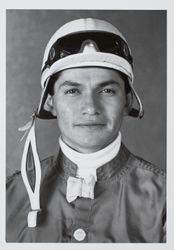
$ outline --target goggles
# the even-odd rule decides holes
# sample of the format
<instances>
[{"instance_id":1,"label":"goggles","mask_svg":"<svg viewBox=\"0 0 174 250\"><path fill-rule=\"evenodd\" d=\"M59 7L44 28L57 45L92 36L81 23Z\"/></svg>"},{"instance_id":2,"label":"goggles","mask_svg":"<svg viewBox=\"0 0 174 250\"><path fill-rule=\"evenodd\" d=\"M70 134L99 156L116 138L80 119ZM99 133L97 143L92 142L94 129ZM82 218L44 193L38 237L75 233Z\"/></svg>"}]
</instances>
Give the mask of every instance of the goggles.
<instances>
[{"instance_id":1,"label":"goggles","mask_svg":"<svg viewBox=\"0 0 174 250\"><path fill-rule=\"evenodd\" d=\"M47 68L51 67L54 63L60 59L61 59L70 55L80 53L83 45L83 42L87 40L92 41L96 44L96 48L99 52L108 53L122 57L132 65L133 64L133 60L128 46L124 40L119 36L115 34L104 32L86 32L78 34L80 33L73 34L63 37L59 39L54 43L50 49L48 56L48 58L42 70L42 72Z\"/></svg>"}]
</instances>

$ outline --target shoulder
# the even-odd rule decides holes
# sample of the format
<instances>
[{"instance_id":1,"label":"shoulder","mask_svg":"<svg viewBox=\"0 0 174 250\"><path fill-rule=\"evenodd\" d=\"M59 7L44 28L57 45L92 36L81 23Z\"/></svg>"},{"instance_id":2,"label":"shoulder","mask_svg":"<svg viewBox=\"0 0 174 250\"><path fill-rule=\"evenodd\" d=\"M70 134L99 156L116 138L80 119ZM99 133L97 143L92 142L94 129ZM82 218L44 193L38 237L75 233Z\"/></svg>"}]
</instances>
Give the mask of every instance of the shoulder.
<instances>
[{"instance_id":1,"label":"shoulder","mask_svg":"<svg viewBox=\"0 0 174 250\"><path fill-rule=\"evenodd\" d=\"M41 164L42 173L42 177L44 177L44 176L50 169L51 167L51 169L55 167L57 158L56 156L50 156L45 159L44 159L40 162ZM7 185L8 185L13 182L19 182L22 177L21 175L21 171L19 170L15 170L12 174L8 175L6 179ZM29 163L27 169L27 170L29 174L33 172L34 170L34 165Z\"/></svg>"},{"instance_id":2,"label":"shoulder","mask_svg":"<svg viewBox=\"0 0 174 250\"><path fill-rule=\"evenodd\" d=\"M122 150L124 153L126 161L121 170L119 176L124 179L133 178L134 178L135 181L137 176L138 180L144 179L145 180L153 178L156 179L161 179L161 181L165 181L166 177L166 170L165 168L161 168L150 162L146 160L141 157L136 155L129 151L125 145L123 143L122 148Z\"/></svg>"},{"instance_id":3,"label":"shoulder","mask_svg":"<svg viewBox=\"0 0 174 250\"><path fill-rule=\"evenodd\" d=\"M142 158L131 153L130 152L130 156L128 161L128 165L130 169L130 172L138 172L144 176L144 175L149 176L153 176L157 178L157 177L161 178L165 180L166 176L166 170L165 168L161 168L150 162Z\"/></svg>"},{"instance_id":4,"label":"shoulder","mask_svg":"<svg viewBox=\"0 0 174 250\"><path fill-rule=\"evenodd\" d=\"M21 171L19 170L17 170L9 176L7 176L6 181L6 195L7 199L6 199L8 204L15 203L17 204L19 202L23 199L27 200L28 196L22 177ZM52 176L55 175L56 167L56 161L57 157L53 156L51 156L41 161L41 183L42 183L47 179ZM35 182L35 169L33 164L28 164L27 169L27 173L30 184L33 186Z\"/></svg>"},{"instance_id":5,"label":"shoulder","mask_svg":"<svg viewBox=\"0 0 174 250\"><path fill-rule=\"evenodd\" d=\"M158 197L158 201L159 200L165 203L166 195L166 170L159 167L149 162L138 156L133 155L135 154L130 153L130 155L128 161L127 160L126 170L123 176L123 180L127 187L136 194L147 198L154 199L154 197Z\"/></svg>"}]
</instances>

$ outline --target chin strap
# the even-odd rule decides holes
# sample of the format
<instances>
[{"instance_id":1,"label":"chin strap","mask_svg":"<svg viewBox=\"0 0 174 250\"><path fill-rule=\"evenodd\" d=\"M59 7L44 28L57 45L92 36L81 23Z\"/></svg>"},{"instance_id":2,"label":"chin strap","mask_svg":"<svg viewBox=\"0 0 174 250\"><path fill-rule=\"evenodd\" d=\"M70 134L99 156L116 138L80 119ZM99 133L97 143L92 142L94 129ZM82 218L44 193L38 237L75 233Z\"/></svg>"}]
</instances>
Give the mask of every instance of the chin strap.
<instances>
[{"instance_id":1,"label":"chin strap","mask_svg":"<svg viewBox=\"0 0 174 250\"><path fill-rule=\"evenodd\" d=\"M35 130L35 120L36 116L34 112L31 120L25 126L18 129L20 131L25 131L25 132L21 140L27 135L26 141L24 147L21 164L21 174L29 197L31 208L32 209L28 214L28 227L36 227L37 225L37 219L38 211L39 213L41 211L40 206L40 193L41 173L41 167L39 158L36 145ZM27 173L27 158L29 150L30 147L32 152L34 162L35 174L35 184L33 190L29 180Z\"/></svg>"}]
</instances>

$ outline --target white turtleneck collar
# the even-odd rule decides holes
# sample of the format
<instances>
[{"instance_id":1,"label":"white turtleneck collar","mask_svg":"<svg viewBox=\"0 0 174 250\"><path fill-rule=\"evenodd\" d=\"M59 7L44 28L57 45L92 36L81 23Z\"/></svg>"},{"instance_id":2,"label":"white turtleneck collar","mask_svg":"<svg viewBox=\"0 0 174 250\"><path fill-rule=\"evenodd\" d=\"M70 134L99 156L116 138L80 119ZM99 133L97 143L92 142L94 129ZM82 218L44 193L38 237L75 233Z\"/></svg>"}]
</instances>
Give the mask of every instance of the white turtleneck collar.
<instances>
[{"instance_id":1,"label":"white turtleneck collar","mask_svg":"<svg viewBox=\"0 0 174 250\"><path fill-rule=\"evenodd\" d=\"M97 179L96 172L97 168L105 164L110 161L117 155L120 148L121 142L121 135L120 131L116 139L110 144L106 147L105 148L93 153L86 154L77 152L65 144L61 138L60 136L59 140L60 148L67 158L68 158L78 166L77 171L77 177L85 178L91 175L95 176L94 177L96 181Z\"/></svg>"}]
</instances>

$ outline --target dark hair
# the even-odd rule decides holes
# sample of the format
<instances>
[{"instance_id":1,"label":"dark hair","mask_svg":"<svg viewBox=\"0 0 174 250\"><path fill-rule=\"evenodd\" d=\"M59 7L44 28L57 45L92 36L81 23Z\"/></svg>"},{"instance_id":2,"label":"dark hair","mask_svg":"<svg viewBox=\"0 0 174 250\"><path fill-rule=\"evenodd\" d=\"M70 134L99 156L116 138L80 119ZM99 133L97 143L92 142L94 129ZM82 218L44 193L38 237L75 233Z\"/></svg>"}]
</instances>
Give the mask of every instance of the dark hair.
<instances>
[{"instance_id":1,"label":"dark hair","mask_svg":"<svg viewBox=\"0 0 174 250\"><path fill-rule=\"evenodd\" d=\"M54 84L57 80L58 78L58 74L60 73L56 73L52 75L49 81L48 88L48 92L52 97L54 94Z\"/></svg>"},{"instance_id":2,"label":"dark hair","mask_svg":"<svg viewBox=\"0 0 174 250\"><path fill-rule=\"evenodd\" d=\"M60 72L53 74L50 79L49 82L48 88L48 92L52 97L54 94L54 83L57 81L59 73ZM126 96L131 90L131 88L128 81L128 78L124 73L120 72L119 73L121 77L124 81L125 85L125 90Z\"/></svg>"},{"instance_id":3,"label":"dark hair","mask_svg":"<svg viewBox=\"0 0 174 250\"><path fill-rule=\"evenodd\" d=\"M124 81L125 85L125 89L126 95L131 91L131 89L128 79L127 75L123 74L125 73L119 72L121 76Z\"/></svg>"}]
</instances>

